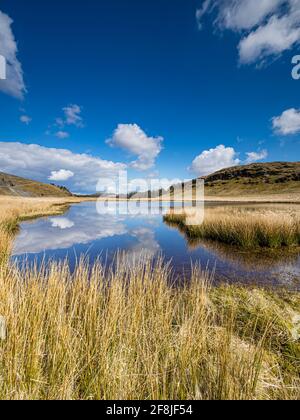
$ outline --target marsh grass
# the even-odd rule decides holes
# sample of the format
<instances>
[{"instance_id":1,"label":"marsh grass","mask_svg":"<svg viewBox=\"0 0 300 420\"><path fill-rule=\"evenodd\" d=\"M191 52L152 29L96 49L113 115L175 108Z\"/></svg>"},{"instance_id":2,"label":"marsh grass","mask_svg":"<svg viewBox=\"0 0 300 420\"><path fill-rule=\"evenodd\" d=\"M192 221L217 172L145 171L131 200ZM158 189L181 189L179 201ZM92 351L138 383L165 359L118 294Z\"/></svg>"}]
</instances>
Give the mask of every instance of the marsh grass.
<instances>
[{"instance_id":1,"label":"marsh grass","mask_svg":"<svg viewBox=\"0 0 300 420\"><path fill-rule=\"evenodd\" d=\"M212 289L210 274L195 266L190 278L179 287L175 287L175 280L168 264L161 260L154 262L147 258L137 258L133 261L122 255L117 256L113 267L105 267L98 261L92 268L85 259L80 261L72 274L67 262L38 266L17 267L8 260L14 233L14 223L6 221L11 212L0 213L1 258L0 263L0 315L6 323L5 340L0 340L0 399L47 399L142 399L223 399L300 399L300 327L299 323L300 301L299 294L283 293L229 286ZM30 209L29 214L40 212L40 208ZM12 216L21 217L19 211Z\"/></svg>"},{"instance_id":2,"label":"marsh grass","mask_svg":"<svg viewBox=\"0 0 300 420\"><path fill-rule=\"evenodd\" d=\"M197 220L189 221L189 210L180 213L172 212L165 216L164 221L172 225L179 226L186 234L189 239L204 239L211 240L243 248L269 248L276 249L284 247L296 247L300 246L300 220L299 213L295 214L257 211L253 212L238 210L229 210L223 207L223 211L219 209L207 209L203 223L197 225Z\"/></svg>"},{"instance_id":3,"label":"marsh grass","mask_svg":"<svg viewBox=\"0 0 300 420\"><path fill-rule=\"evenodd\" d=\"M280 301L270 292L230 287L210 288L210 276L195 267L189 283L180 288L172 287L170 269L163 261L137 260L129 266L120 255L114 269L106 269L98 262L91 268L82 260L72 275L67 264L52 264L46 267L28 267L21 271L15 267L2 267L0 274L0 312L7 322L7 339L0 342L1 366L0 398L5 399L239 399L299 399L300 347L291 334L293 316L300 304L298 296L288 295Z\"/></svg>"}]
</instances>

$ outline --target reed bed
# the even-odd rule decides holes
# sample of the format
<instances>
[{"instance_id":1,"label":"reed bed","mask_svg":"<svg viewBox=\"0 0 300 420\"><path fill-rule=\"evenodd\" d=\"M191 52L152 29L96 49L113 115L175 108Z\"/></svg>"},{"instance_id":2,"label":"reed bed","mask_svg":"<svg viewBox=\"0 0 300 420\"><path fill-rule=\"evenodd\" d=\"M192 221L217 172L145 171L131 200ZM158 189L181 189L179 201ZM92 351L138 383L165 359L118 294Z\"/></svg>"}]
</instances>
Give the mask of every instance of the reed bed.
<instances>
[{"instance_id":1,"label":"reed bed","mask_svg":"<svg viewBox=\"0 0 300 420\"><path fill-rule=\"evenodd\" d=\"M296 318L300 303L299 295L287 295L281 300L270 292L230 287L211 289L209 275L196 268L188 282L182 288L172 287L172 275L168 265L161 261L154 263L147 259L141 259L130 265L119 255L114 268L105 268L99 262L91 268L82 260L73 274L69 273L68 264L51 264L46 267L25 267L21 270L12 266L2 266L0 273L0 314L6 322L6 339L0 340L1 368L0 399L83 399L143 399L201 399L205 400L230 399L300 399L300 348Z\"/></svg>"},{"instance_id":2,"label":"reed bed","mask_svg":"<svg viewBox=\"0 0 300 420\"><path fill-rule=\"evenodd\" d=\"M284 247L298 247L300 244L300 218L299 213L293 213L269 211L250 211L224 208L222 209L210 209L206 210L204 220L199 222L193 213L188 210L180 213L172 212L165 216L165 221L170 224L178 225L186 234L190 239L205 239L219 242L244 248L271 248L276 249Z\"/></svg>"}]
</instances>

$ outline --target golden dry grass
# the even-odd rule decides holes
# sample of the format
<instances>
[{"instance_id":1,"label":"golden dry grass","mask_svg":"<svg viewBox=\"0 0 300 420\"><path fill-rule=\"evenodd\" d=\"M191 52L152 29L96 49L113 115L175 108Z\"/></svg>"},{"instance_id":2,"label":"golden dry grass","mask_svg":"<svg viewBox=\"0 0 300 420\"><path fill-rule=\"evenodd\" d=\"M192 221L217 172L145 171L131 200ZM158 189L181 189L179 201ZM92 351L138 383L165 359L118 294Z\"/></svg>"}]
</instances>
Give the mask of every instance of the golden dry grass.
<instances>
[{"instance_id":1,"label":"golden dry grass","mask_svg":"<svg viewBox=\"0 0 300 420\"><path fill-rule=\"evenodd\" d=\"M228 287L210 289L207 275L195 269L190 283L182 288L171 287L169 269L162 261L154 265L147 259L128 266L121 256L114 270L106 270L98 263L90 270L83 261L71 275L66 264L60 265L53 264L43 269L29 269L21 271L14 267L0 269L0 314L7 322L7 338L0 342L1 364L0 398L5 399L242 399L299 399L300 347L297 338L297 324L293 322L300 304L299 296L288 296L280 301L272 293Z\"/></svg>"},{"instance_id":2,"label":"golden dry grass","mask_svg":"<svg viewBox=\"0 0 300 420\"><path fill-rule=\"evenodd\" d=\"M211 289L209 274L195 268L189 282L179 288L172 285L174 279L167 264L162 261L154 263L147 258L128 263L125 256L120 255L114 267L103 267L99 262L90 268L87 262L81 260L74 273L70 273L67 263L51 264L46 267L15 267L9 261L9 251L18 218L54 210L44 202L30 201L16 210L11 203L3 205L1 242L4 256L0 264L0 319L5 321L6 338L0 339L0 399L106 399L238 399L300 399L300 375L300 299L299 294L283 293L226 286Z\"/></svg>"},{"instance_id":3,"label":"golden dry grass","mask_svg":"<svg viewBox=\"0 0 300 420\"><path fill-rule=\"evenodd\" d=\"M233 245L243 248L253 248L260 247L267 248L298 247L300 244L300 208L290 211L254 210L240 209L228 207L208 208L205 212L204 220L195 210L173 211L165 216L165 222L177 225L181 227L189 238L196 238L212 240L231 245Z\"/></svg>"},{"instance_id":4,"label":"golden dry grass","mask_svg":"<svg viewBox=\"0 0 300 420\"><path fill-rule=\"evenodd\" d=\"M33 218L41 216L54 215L63 213L68 205L78 203L82 201L93 201L93 199L82 199L74 197L56 198L28 198L12 197L0 196L0 225L3 220L14 219L23 220L29 218Z\"/></svg>"}]
</instances>

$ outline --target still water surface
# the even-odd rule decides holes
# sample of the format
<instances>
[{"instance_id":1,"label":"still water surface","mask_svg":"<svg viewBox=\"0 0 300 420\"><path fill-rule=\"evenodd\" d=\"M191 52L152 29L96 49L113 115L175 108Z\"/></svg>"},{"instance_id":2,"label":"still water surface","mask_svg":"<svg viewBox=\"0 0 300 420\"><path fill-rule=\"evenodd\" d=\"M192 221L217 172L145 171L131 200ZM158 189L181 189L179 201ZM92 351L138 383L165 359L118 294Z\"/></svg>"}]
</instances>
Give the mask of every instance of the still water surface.
<instances>
[{"instance_id":1,"label":"still water surface","mask_svg":"<svg viewBox=\"0 0 300 420\"><path fill-rule=\"evenodd\" d=\"M101 215L97 213L95 203L84 203L72 206L64 216L43 218L30 222L22 223L20 232L15 242L13 252L13 259L22 264L25 258L29 263L53 260L62 260L68 258L71 269L75 266L78 259L82 254L86 255L91 263L101 256L110 264L117 251L126 251L128 255L134 258L145 253L153 257L162 255L167 261L171 260L174 272L179 275L183 273L188 276L191 269L191 264L200 263L203 269L207 267L211 270L215 270L215 282L223 281L270 286L285 286L292 289L300 290L300 253L283 251L279 252L266 251L262 252L244 252L232 247L222 245L215 243L202 241L190 243L182 233L164 223L163 214L166 210L166 204L160 204L155 215L126 216L122 215Z\"/></svg>"}]
</instances>

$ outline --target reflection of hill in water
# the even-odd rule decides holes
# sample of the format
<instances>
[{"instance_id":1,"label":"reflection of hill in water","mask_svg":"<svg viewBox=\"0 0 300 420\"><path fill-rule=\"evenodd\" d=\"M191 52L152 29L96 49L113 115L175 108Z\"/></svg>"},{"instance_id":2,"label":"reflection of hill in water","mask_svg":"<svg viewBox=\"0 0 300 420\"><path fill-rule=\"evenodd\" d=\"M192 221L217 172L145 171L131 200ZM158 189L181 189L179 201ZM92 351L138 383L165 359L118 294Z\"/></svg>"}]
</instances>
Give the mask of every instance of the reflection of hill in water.
<instances>
[{"instance_id":1,"label":"reflection of hill in water","mask_svg":"<svg viewBox=\"0 0 300 420\"><path fill-rule=\"evenodd\" d=\"M100 218L96 213L81 213L78 211L74 216L47 218L32 222L23 224L20 232L14 244L13 255L29 254L40 253L49 250L60 250L70 248L77 244L88 244L93 241L126 234L126 228L121 220L113 217Z\"/></svg>"},{"instance_id":2,"label":"reflection of hill in water","mask_svg":"<svg viewBox=\"0 0 300 420\"><path fill-rule=\"evenodd\" d=\"M211 253L215 254L217 258L236 264L238 264L246 270L262 271L266 269L273 269L281 265L296 264L298 259L300 258L300 248L273 250L271 249L243 250L237 247L224 244L214 241L192 238L187 235L185 229L179 225L173 223L165 222L168 226L178 230L186 239L189 249L192 251L196 250L200 248L208 250Z\"/></svg>"},{"instance_id":3,"label":"reflection of hill in water","mask_svg":"<svg viewBox=\"0 0 300 420\"><path fill-rule=\"evenodd\" d=\"M295 264L300 256L300 250L299 248L291 250L264 250L242 251L235 247L208 241L196 242L198 241L188 241L189 249L195 249L200 247L207 249L211 252L213 252L221 258L225 259L234 263L239 263L248 270L257 270L270 268L274 268L274 265L288 264Z\"/></svg>"}]
</instances>

